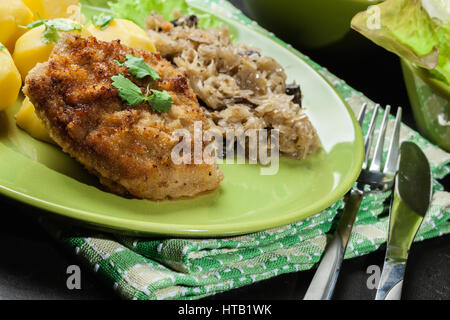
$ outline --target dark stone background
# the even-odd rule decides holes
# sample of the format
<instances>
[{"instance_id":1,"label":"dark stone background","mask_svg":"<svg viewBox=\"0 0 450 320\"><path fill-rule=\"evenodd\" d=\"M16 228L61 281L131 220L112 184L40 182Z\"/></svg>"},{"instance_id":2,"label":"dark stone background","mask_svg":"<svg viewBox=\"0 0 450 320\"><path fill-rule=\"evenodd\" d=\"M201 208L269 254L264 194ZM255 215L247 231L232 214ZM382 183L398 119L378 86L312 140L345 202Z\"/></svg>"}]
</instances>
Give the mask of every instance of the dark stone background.
<instances>
[{"instance_id":1,"label":"dark stone background","mask_svg":"<svg viewBox=\"0 0 450 320\"><path fill-rule=\"evenodd\" d=\"M78 263L74 256L48 236L37 223L35 210L0 197L0 211L2 215L0 226L0 299L118 299L111 289L97 279L90 270L82 269L82 289L69 291L66 287L66 269L69 265ZM405 107L405 120L410 126L414 126L398 60L395 56L383 50L376 50L377 59L364 58L347 61L316 55L312 52L304 52L312 58L346 81L353 87L363 92L371 99L383 105L390 104L395 107L400 105ZM450 299L450 235L413 245L408 263L403 290L403 299ZM314 270L284 275L249 286L211 297L210 299L302 299L314 274ZM382 266L385 250L381 250L366 256L344 261L334 296L335 299L374 299L375 290L369 290L366 285L367 277L366 270L371 265ZM242 9L242 0L232 0L233 3Z\"/></svg>"}]
</instances>

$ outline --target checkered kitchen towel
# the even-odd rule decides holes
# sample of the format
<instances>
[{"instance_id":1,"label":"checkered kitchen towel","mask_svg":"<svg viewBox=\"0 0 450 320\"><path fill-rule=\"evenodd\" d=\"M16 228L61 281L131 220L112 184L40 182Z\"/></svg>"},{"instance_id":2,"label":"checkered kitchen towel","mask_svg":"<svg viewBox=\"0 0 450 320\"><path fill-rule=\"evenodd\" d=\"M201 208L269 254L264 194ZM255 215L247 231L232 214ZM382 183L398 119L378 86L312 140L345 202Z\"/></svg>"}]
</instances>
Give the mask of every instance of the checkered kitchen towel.
<instances>
[{"instance_id":1,"label":"checkered kitchen towel","mask_svg":"<svg viewBox=\"0 0 450 320\"><path fill-rule=\"evenodd\" d=\"M285 226L248 235L230 238L197 240L187 239L142 239L109 234L101 234L85 230L62 230L60 226L44 223L48 228L95 272L107 282L123 299L197 299L286 273L310 269L319 261L327 242L329 233L337 219L333 219L342 211L343 202L339 201L329 208L305 220ZM350 258L367 254L378 249L386 240L388 223L387 211L388 193L367 196L362 204L345 257ZM450 194L444 191L441 185L435 180L433 203L417 236L416 242L450 233ZM450 155L429 143L418 134L404 125L401 132L401 139L416 142L426 153L432 166L433 175L435 179L443 178L450 170ZM301 56L330 81L356 112L365 101L373 108L374 103L320 66L306 57ZM202 5L266 33L275 40L298 54L295 50L259 27L227 2L216 0L203 0ZM363 131L367 130L367 123L363 126ZM190 0L195 3L201 0Z\"/></svg>"}]
</instances>

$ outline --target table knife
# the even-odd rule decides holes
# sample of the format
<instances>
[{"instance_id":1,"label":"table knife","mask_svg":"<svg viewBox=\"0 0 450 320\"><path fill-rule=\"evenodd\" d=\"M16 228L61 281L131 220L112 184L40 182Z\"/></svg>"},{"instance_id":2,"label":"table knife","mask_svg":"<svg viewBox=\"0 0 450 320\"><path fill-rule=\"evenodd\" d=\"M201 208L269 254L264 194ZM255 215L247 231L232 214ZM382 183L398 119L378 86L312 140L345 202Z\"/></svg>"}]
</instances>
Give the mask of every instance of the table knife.
<instances>
[{"instance_id":1,"label":"table knife","mask_svg":"<svg viewBox=\"0 0 450 320\"><path fill-rule=\"evenodd\" d=\"M411 245L429 207L432 195L432 182L430 166L426 157L420 148L415 144L411 142L405 142L401 145L400 152L399 168L395 183L395 189L390 212L387 248L383 269L376 296L376 300L400 300L407 259Z\"/></svg>"}]
</instances>

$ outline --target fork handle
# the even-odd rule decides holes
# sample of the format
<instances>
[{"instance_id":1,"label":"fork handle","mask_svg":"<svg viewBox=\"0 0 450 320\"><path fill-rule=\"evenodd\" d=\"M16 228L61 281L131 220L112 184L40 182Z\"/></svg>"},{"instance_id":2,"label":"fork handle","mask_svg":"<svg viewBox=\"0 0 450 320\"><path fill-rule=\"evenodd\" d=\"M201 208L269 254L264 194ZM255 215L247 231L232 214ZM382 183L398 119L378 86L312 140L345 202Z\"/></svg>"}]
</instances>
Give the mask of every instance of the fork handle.
<instances>
[{"instance_id":1,"label":"fork handle","mask_svg":"<svg viewBox=\"0 0 450 320\"><path fill-rule=\"evenodd\" d=\"M332 240L327 247L316 272L304 297L304 300L330 300L332 296L339 273L353 225L361 203L362 202L363 194L356 190L351 190L347 195L343 214L340 220Z\"/></svg>"}]
</instances>

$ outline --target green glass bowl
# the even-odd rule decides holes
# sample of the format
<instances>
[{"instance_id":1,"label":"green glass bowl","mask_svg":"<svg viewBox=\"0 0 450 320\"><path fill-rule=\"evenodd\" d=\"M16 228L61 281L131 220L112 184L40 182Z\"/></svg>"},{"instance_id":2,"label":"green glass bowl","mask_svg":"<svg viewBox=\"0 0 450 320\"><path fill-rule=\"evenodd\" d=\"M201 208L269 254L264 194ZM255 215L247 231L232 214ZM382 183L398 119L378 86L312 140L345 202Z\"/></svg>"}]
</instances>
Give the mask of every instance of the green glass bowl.
<instances>
[{"instance_id":1,"label":"green glass bowl","mask_svg":"<svg viewBox=\"0 0 450 320\"><path fill-rule=\"evenodd\" d=\"M426 74L403 59L401 62L405 82L411 106L416 123L422 135L448 152L450 152L450 87L439 81L430 79Z\"/></svg>"},{"instance_id":2,"label":"green glass bowl","mask_svg":"<svg viewBox=\"0 0 450 320\"><path fill-rule=\"evenodd\" d=\"M305 50L323 51L334 54L338 53L359 54L370 50L373 46L370 41L351 29L350 23L354 15L361 11L366 10L368 6L377 4L384 1L382 0L278 0L244 0L245 7L252 17L267 29L272 31L298 48Z\"/></svg>"}]
</instances>

